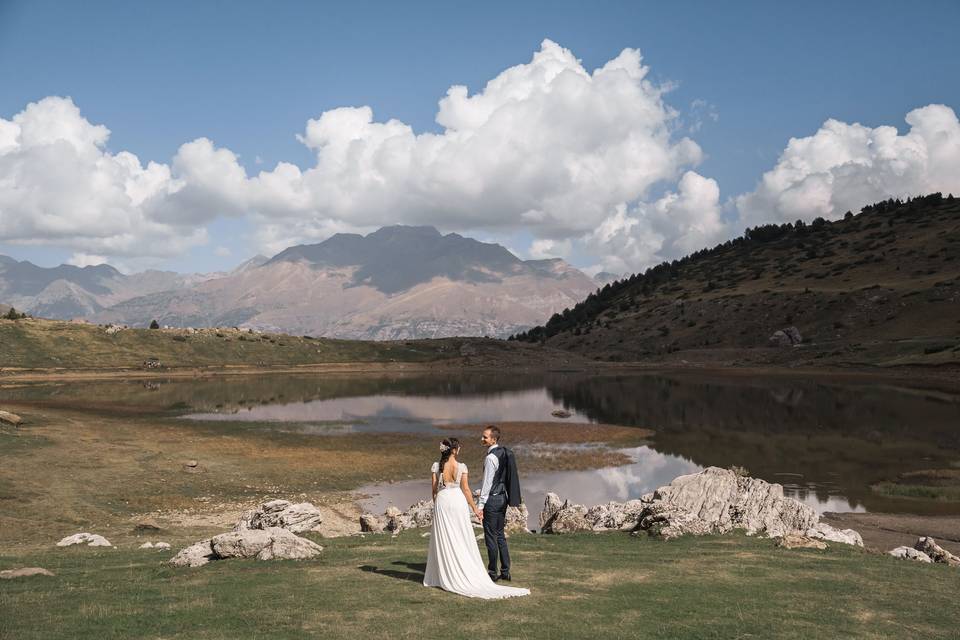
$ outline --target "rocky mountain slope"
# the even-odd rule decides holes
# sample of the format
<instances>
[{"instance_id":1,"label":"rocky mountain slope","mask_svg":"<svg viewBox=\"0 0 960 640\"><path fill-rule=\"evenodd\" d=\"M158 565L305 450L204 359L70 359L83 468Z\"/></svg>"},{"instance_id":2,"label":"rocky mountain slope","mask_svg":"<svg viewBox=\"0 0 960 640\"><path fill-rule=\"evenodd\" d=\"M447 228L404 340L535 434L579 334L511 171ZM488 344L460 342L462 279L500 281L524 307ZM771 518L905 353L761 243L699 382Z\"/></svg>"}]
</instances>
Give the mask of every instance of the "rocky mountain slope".
<instances>
[{"instance_id":1,"label":"rocky mountain slope","mask_svg":"<svg viewBox=\"0 0 960 640\"><path fill-rule=\"evenodd\" d=\"M960 199L935 194L905 202L891 200L864 207L859 214L848 213L842 220L765 226L747 230L741 237L617 281L550 318L546 324L515 336L520 340L540 342L602 360L633 361L713 362L719 364L817 364L834 361L880 364L960 364Z\"/></svg>"},{"instance_id":2,"label":"rocky mountain slope","mask_svg":"<svg viewBox=\"0 0 960 640\"><path fill-rule=\"evenodd\" d=\"M453 234L444 235L431 227L392 226L367 235L338 234L319 244L294 246L269 259L258 255L227 274L183 276L163 271L124 276L110 266L42 268L8 259L0 265L0 300L38 316L65 319L81 317L97 322L147 326L154 318L162 325L181 327L238 326L268 331L354 339L399 339L459 336L505 336L528 328L595 289L598 283L559 259L523 261L503 247Z\"/></svg>"}]
</instances>

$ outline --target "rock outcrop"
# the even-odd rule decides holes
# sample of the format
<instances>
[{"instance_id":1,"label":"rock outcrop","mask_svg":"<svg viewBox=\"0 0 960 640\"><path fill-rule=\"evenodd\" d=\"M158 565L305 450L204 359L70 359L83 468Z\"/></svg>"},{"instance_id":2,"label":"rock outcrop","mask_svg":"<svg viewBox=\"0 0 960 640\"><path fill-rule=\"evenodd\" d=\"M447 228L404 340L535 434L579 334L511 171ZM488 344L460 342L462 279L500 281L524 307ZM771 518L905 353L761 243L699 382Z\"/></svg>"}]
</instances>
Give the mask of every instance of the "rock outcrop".
<instances>
[{"instance_id":1,"label":"rock outcrop","mask_svg":"<svg viewBox=\"0 0 960 640\"><path fill-rule=\"evenodd\" d=\"M926 554L934 563L940 563L955 567L960 567L960 558L939 546L932 537L927 536L918 538L913 549Z\"/></svg>"},{"instance_id":2,"label":"rock outcrop","mask_svg":"<svg viewBox=\"0 0 960 640\"><path fill-rule=\"evenodd\" d=\"M84 545L92 547L112 547L111 543L104 537L96 534L92 534L84 532L72 535L64 538L57 542L55 546L62 547L77 545Z\"/></svg>"},{"instance_id":3,"label":"rock outcrop","mask_svg":"<svg viewBox=\"0 0 960 640\"><path fill-rule=\"evenodd\" d=\"M669 484L641 497L624 503L611 502L587 508L561 499L557 494L548 493L539 519L541 533L558 533L621 530L656 535L668 539L684 535L719 534L741 528L747 533L779 538L791 534L812 540L827 541L863 546L861 535L852 529L839 530L819 521L819 516L813 509L796 500L784 496L782 486L746 476L734 471L712 467L698 473L678 477ZM790 544L800 544L795 538Z\"/></svg>"},{"instance_id":4,"label":"rock outcrop","mask_svg":"<svg viewBox=\"0 0 960 640\"><path fill-rule=\"evenodd\" d=\"M285 559L305 559L315 557L322 551L322 547L283 528L277 527L269 527L264 529L249 529L230 532L196 543L180 551L170 562L174 566L199 567L212 561L234 558L254 558L260 560Z\"/></svg>"},{"instance_id":5,"label":"rock outcrop","mask_svg":"<svg viewBox=\"0 0 960 640\"><path fill-rule=\"evenodd\" d=\"M235 526L233 531L260 530L276 527L285 529L294 533L302 533L318 530L323 521L323 517L319 509L314 505L308 502L294 504L285 500L273 500L262 504L256 509L246 511Z\"/></svg>"},{"instance_id":6,"label":"rock outcrop","mask_svg":"<svg viewBox=\"0 0 960 640\"><path fill-rule=\"evenodd\" d=\"M26 567L28 568L13 569L0 571L0 579L11 579L35 576L54 576L55 574L43 568L37 567Z\"/></svg>"},{"instance_id":7,"label":"rock outcrop","mask_svg":"<svg viewBox=\"0 0 960 640\"><path fill-rule=\"evenodd\" d=\"M816 526L819 520L818 514L810 507L794 499L785 497L781 485L736 474L732 471L715 467L710 467L698 473L681 476L655 491L649 503L643 507L640 519L633 532L643 531L668 539L687 534L697 535L726 533L734 529L742 529L749 535L760 534L778 538L788 533L802 533Z\"/></svg>"},{"instance_id":8,"label":"rock outcrop","mask_svg":"<svg viewBox=\"0 0 960 640\"><path fill-rule=\"evenodd\" d=\"M931 558L926 553L907 546L900 546L888 552L888 554L894 557L902 559L917 561L925 563L932 563Z\"/></svg>"},{"instance_id":9,"label":"rock outcrop","mask_svg":"<svg viewBox=\"0 0 960 640\"><path fill-rule=\"evenodd\" d=\"M15 427L19 427L22 422L22 418L18 415L13 413L2 410L0 410L0 422L4 423L9 424Z\"/></svg>"}]
</instances>

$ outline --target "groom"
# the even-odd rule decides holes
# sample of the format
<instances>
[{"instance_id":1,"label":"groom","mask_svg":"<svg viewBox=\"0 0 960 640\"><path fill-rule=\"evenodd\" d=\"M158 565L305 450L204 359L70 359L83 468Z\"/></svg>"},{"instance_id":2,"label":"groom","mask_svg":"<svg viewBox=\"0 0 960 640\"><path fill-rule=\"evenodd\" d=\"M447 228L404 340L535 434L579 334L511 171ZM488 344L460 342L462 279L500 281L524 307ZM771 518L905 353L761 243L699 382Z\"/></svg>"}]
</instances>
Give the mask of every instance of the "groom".
<instances>
[{"instance_id":1,"label":"groom","mask_svg":"<svg viewBox=\"0 0 960 640\"><path fill-rule=\"evenodd\" d=\"M489 448L484 461L483 483L477 507L482 510L482 517L485 543L488 554L488 572L492 580L511 581L509 552L504 531L507 507L521 505L519 480L513 451L499 445L501 434L499 427L491 425L484 429L481 439L481 444ZM498 557L500 564L500 574L497 573Z\"/></svg>"}]
</instances>

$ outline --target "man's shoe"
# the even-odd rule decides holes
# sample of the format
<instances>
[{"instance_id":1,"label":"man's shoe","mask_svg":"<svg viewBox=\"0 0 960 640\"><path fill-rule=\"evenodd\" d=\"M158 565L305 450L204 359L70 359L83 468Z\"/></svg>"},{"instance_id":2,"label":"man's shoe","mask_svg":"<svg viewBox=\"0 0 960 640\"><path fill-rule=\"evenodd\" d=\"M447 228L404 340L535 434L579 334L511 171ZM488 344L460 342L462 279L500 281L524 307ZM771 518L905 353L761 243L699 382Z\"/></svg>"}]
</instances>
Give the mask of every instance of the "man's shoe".
<instances>
[{"instance_id":1,"label":"man's shoe","mask_svg":"<svg viewBox=\"0 0 960 640\"><path fill-rule=\"evenodd\" d=\"M494 573L487 572L490 578L493 582L495 582L499 579L497 575Z\"/></svg>"},{"instance_id":2,"label":"man's shoe","mask_svg":"<svg viewBox=\"0 0 960 640\"><path fill-rule=\"evenodd\" d=\"M498 579L503 581L510 582L511 580L511 575L508 573L501 573Z\"/></svg>"}]
</instances>

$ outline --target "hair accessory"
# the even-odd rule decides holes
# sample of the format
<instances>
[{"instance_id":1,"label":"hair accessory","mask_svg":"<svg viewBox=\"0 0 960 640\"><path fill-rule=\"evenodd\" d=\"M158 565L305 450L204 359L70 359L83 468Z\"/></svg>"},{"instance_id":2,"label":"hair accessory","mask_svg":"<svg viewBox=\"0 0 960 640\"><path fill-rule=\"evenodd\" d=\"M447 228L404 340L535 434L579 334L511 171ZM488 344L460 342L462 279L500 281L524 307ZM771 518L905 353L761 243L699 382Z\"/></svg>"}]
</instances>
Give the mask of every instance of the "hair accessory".
<instances>
[{"instance_id":1,"label":"hair accessory","mask_svg":"<svg viewBox=\"0 0 960 640\"><path fill-rule=\"evenodd\" d=\"M443 443L440 444L440 449L441 453L448 451L450 448L449 446Z\"/></svg>"}]
</instances>

